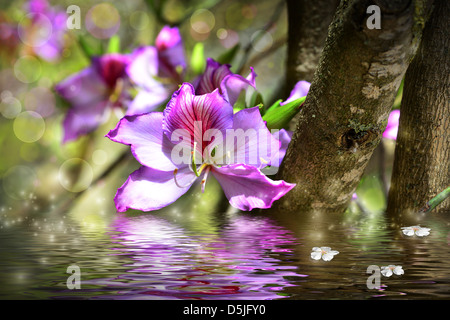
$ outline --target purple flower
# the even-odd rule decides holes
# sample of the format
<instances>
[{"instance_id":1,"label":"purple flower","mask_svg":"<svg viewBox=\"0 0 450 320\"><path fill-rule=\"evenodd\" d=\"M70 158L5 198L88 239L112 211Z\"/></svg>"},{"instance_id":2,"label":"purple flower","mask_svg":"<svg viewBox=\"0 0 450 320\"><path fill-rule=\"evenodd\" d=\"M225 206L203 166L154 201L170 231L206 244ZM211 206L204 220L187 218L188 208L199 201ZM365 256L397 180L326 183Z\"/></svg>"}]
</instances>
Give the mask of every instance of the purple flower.
<instances>
[{"instance_id":1,"label":"purple flower","mask_svg":"<svg viewBox=\"0 0 450 320\"><path fill-rule=\"evenodd\" d=\"M58 94L68 101L71 107L67 113L63 123L64 133L63 142L73 140L96 129L98 126L106 121L112 108L122 107L129 101L129 95L125 89L129 86L125 73L125 69L129 62L129 56L118 54L107 54L102 56L93 58L90 66L71 76L56 85L55 89Z\"/></svg>"},{"instance_id":2,"label":"purple flower","mask_svg":"<svg viewBox=\"0 0 450 320\"><path fill-rule=\"evenodd\" d=\"M30 28L27 31L26 38L44 33L47 37L33 46L33 51L41 58L48 61L54 61L60 58L64 47L65 40L64 39L64 35L66 31L66 24L67 16L65 11L50 6L46 0L30 0L28 4L28 11L33 14ZM27 39L33 43L34 39Z\"/></svg>"},{"instance_id":3,"label":"purple flower","mask_svg":"<svg viewBox=\"0 0 450 320\"><path fill-rule=\"evenodd\" d=\"M286 101L280 103L280 105L284 105L299 98L306 96L309 90L311 84L309 82L305 81L298 81L292 90L290 94L290 95Z\"/></svg>"},{"instance_id":4,"label":"purple flower","mask_svg":"<svg viewBox=\"0 0 450 320\"><path fill-rule=\"evenodd\" d=\"M281 143L272 136L261 117L258 107L244 109L233 115L233 108L217 90L203 95L195 95L193 85L185 83L173 95L164 112L153 112L140 115L123 117L114 130L110 131L107 137L113 141L131 146L132 153L143 166L132 174L116 194L115 203L118 211L123 212L130 208L145 211L157 210L172 203L189 190L197 180L201 183L203 191L210 173L214 176L222 187L231 205L242 210L251 210L255 208L270 208L273 202L281 197L296 185L282 181L274 181L266 177L260 170L279 153ZM228 139L229 135L237 132L246 134L254 132L259 133L237 137L238 142Z\"/></svg>"},{"instance_id":5,"label":"purple flower","mask_svg":"<svg viewBox=\"0 0 450 320\"><path fill-rule=\"evenodd\" d=\"M233 106L237 100L242 91L247 89L250 87L256 88L255 83L256 74L251 66L249 75L245 78L240 75L233 73L230 69L230 65L226 64L222 65L208 57L205 71L196 81L195 87L196 87L195 93L199 95L213 92L215 89L219 89L220 94Z\"/></svg>"},{"instance_id":6,"label":"purple flower","mask_svg":"<svg viewBox=\"0 0 450 320\"><path fill-rule=\"evenodd\" d=\"M383 137L389 139L396 140L398 131L399 122L400 114L400 110L392 110L390 114L388 119L388 123L386 128L384 132L383 133Z\"/></svg>"},{"instance_id":7,"label":"purple flower","mask_svg":"<svg viewBox=\"0 0 450 320\"><path fill-rule=\"evenodd\" d=\"M156 40L155 46L148 46L139 48L133 52L131 62L127 68L127 73L132 82L136 85L138 92L127 111L127 115L139 114L149 112L154 110L164 102L168 100L173 92L177 90L178 86L182 81L183 72L186 66L182 40L178 28L171 28L166 26L160 32Z\"/></svg>"},{"instance_id":8,"label":"purple flower","mask_svg":"<svg viewBox=\"0 0 450 320\"><path fill-rule=\"evenodd\" d=\"M164 26L161 30L156 39L155 44L158 55L158 77L174 79L177 83L182 83L182 73L186 67L183 44L179 29L176 27L171 28L168 26Z\"/></svg>"}]
</instances>

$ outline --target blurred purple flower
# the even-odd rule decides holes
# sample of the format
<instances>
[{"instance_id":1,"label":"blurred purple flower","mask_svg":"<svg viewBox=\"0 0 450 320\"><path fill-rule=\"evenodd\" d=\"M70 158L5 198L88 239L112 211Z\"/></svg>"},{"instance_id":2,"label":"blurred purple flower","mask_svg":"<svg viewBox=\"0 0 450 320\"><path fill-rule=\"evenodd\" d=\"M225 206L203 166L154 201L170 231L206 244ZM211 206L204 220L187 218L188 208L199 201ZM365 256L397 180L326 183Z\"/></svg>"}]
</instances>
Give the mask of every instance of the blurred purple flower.
<instances>
[{"instance_id":1,"label":"blurred purple flower","mask_svg":"<svg viewBox=\"0 0 450 320\"><path fill-rule=\"evenodd\" d=\"M178 83L182 82L183 71L185 70L186 66L183 43L179 30L177 27L170 28L169 26L164 26L161 30L156 39L155 44L158 55L158 76L162 78L170 78L174 80Z\"/></svg>"},{"instance_id":2,"label":"blurred purple flower","mask_svg":"<svg viewBox=\"0 0 450 320\"><path fill-rule=\"evenodd\" d=\"M390 114L388 119L388 123L386 128L384 132L383 133L383 137L389 139L396 140L398 132L399 121L400 115L400 110L392 110Z\"/></svg>"},{"instance_id":3,"label":"blurred purple flower","mask_svg":"<svg viewBox=\"0 0 450 320\"><path fill-rule=\"evenodd\" d=\"M68 101L71 107L67 113L63 123L64 133L63 143L77 138L82 135L94 131L97 127L106 121L112 108L120 108L127 104L130 99L129 95L126 89L129 85L128 81L126 77L125 69L130 60L129 56L114 53L93 58L90 66L58 83L55 87L56 92L67 101Z\"/></svg>"},{"instance_id":4,"label":"blurred purple flower","mask_svg":"<svg viewBox=\"0 0 450 320\"><path fill-rule=\"evenodd\" d=\"M242 77L241 75L235 74L230 70L230 65L226 64L223 65L208 57L205 72L196 80L195 86L196 90L195 91L197 95L200 95L213 92L214 90L218 88L221 95L233 106L237 100L241 92L251 87L256 89L255 82L256 74L251 66L251 71L247 78Z\"/></svg>"},{"instance_id":5,"label":"blurred purple flower","mask_svg":"<svg viewBox=\"0 0 450 320\"><path fill-rule=\"evenodd\" d=\"M120 120L116 128L108 133L107 137L113 141L131 146L132 153L143 166L132 174L118 191L115 197L117 211L123 212L130 208L145 211L157 210L172 203L189 190L193 183L200 179L203 191L209 174L213 175L222 187L231 205L242 210L251 210L255 208L270 208L273 202L291 190L296 185L280 181L274 181L266 177L260 170L264 165L263 160L257 157L255 162L246 161L252 148L259 145L255 139L244 139L244 143L234 145L230 148L224 148L223 140L214 135L205 145L204 140L197 143L199 134L203 136L212 129L217 133L224 133L228 130L253 130L262 132L266 143L265 147L278 153L281 143L272 136L261 117L258 107L241 110L233 115L233 108L223 97L217 89L205 95L196 95L192 84L185 83L173 95L164 112L155 112L134 116L127 116ZM174 158L174 148L181 146L188 151L189 161L179 161ZM218 161L228 157L231 150L233 155L240 154L246 155L240 163L234 157L225 163ZM184 135L174 139L174 135L181 131ZM172 143L175 139L179 144Z\"/></svg>"},{"instance_id":6,"label":"blurred purple flower","mask_svg":"<svg viewBox=\"0 0 450 320\"><path fill-rule=\"evenodd\" d=\"M30 14L33 14L30 28L26 31L27 37L33 37L41 33L45 33L48 38L42 43L38 42L33 48L33 51L40 57L45 60L53 62L60 58L64 47L64 35L66 31L66 23L67 17L66 12L55 7L50 6L46 0L30 0L28 4L28 10ZM27 40L33 42L34 41L31 39ZM49 21L50 25L46 22Z\"/></svg>"},{"instance_id":7,"label":"blurred purple flower","mask_svg":"<svg viewBox=\"0 0 450 320\"><path fill-rule=\"evenodd\" d=\"M178 28L171 28L166 26L160 32L156 39L155 46L148 46L139 48L133 52L131 62L127 68L127 73L133 83L137 86L138 92L127 111L127 115L139 114L149 112L154 110L164 102L168 100L173 92L177 90L179 84L181 84L184 70L186 66L182 40Z\"/></svg>"}]
</instances>

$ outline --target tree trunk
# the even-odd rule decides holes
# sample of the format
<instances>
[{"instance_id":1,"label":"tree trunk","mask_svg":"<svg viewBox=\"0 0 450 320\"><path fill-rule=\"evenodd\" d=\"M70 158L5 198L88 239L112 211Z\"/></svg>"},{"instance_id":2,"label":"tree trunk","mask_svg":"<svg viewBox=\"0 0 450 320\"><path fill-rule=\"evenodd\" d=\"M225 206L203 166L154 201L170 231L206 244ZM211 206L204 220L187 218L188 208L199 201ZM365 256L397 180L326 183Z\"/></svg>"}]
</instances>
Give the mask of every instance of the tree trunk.
<instances>
[{"instance_id":1,"label":"tree trunk","mask_svg":"<svg viewBox=\"0 0 450 320\"><path fill-rule=\"evenodd\" d=\"M297 127L283 163L277 177L298 185L277 203L277 208L297 212L321 211L326 212L344 212L359 182L364 169L380 140L387 122L387 118L407 67L417 48L428 9L424 1L396 0L373 1L365 0L341 1L329 30L328 37L305 104L301 111ZM369 29L366 24L367 19L371 15L366 13L368 7L375 2L381 8L381 29Z\"/></svg>"},{"instance_id":2,"label":"tree trunk","mask_svg":"<svg viewBox=\"0 0 450 320\"><path fill-rule=\"evenodd\" d=\"M409 213L416 215L419 209L428 201L450 185L450 62L449 58L450 40L450 34L448 21L450 14L450 1L435 1L435 7L431 16L425 27L421 44L405 76L404 91L401 106L401 115L395 153L392 181L389 195L388 212L396 216ZM450 212L450 199L447 199L434 210Z\"/></svg>"},{"instance_id":3,"label":"tree trunk","mask_svg":"<svg viewBox=\"0 0 450 320\"><path fill-rule=\"evenodd\" d=\"M311 83L322 51L324 46L329 26L340 0L317 0L313 1L307 0L287 0L288 14L288 45L287 68L287 77L286 88L289 92L299 80L305 80Z\"/></svg>"}]
</instances>

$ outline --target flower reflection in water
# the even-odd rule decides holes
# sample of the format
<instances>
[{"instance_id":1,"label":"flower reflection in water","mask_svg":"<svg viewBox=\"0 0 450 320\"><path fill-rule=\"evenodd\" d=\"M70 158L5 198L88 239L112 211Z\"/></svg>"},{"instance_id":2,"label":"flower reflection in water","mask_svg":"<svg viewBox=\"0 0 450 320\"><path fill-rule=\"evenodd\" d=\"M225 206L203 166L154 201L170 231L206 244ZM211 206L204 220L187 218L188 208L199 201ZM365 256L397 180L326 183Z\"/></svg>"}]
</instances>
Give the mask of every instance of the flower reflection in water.
<instances>
[{"instance_id":1,"label":"flower reflection in water","mask_svg":"<svg viewBox=\"0 0 450 320\"><path fill-rule=\"evenodd\" d=\"M296 244L296 240L289 231L276 225L269 219L261 217L251 217L236 215L231 217L219 233L204 234L199 235L174 224L163 218L150 215L133 217L119 214L113 225L112 239L115 244L114 255L128 256L130 263L123 266L126 272L113 279L95 280L95 284L88 281L83 283L97 285L101 283L115 286L119 291L115 297L121 299L169 299L231 299L271 299L280 298L277 292L290 285L284 276L300 276L295 271L296 267L287 263L291 253L289 248Z\"/></svg>"}]
</instances>

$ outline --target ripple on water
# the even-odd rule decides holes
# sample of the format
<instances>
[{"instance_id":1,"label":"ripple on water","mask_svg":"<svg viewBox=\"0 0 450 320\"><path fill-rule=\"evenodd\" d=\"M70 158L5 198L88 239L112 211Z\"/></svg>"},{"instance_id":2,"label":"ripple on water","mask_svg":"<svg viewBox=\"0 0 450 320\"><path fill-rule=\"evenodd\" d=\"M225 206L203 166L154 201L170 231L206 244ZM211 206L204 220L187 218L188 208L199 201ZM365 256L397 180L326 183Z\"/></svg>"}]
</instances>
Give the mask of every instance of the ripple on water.
<instances>
[{"instance_id":1,"label":"ripple on water","mask_svg":"<svg viewBox=\"0 0 450 320\"><path fill-rule=\"evenodd\" d=\"M122 215L111 213L102 232L87 230L75 219L66 219L63 223L57 218L32 218L0 229L0 240L2 251L0 262L0 298L112 299L330 299L449 298L450 270L450 248L448 244L449 224L430 215L422 224L432 228L431 235L423 238L406 237L387 223L384 215L347 217L304 217L296 219L243 213L211 215L201 221L203 233L193 225L192 220L175 219L169 214ZM382 277L379 289L367 289L367 266L374 265L381 267L390 264L401 265L406 273L402 276ZM328 246L340 252L329 262L311 260L310 255L313 246ZM74 264L81 268L81 290L69 290L66 285L67 267ZM10 220L7 216L2 216L0 224Z\"/></svg>"}]
</instances>

